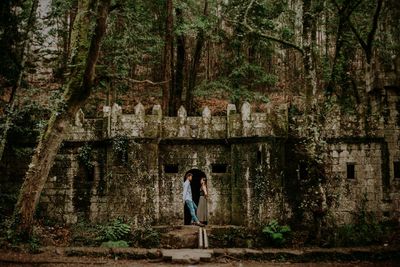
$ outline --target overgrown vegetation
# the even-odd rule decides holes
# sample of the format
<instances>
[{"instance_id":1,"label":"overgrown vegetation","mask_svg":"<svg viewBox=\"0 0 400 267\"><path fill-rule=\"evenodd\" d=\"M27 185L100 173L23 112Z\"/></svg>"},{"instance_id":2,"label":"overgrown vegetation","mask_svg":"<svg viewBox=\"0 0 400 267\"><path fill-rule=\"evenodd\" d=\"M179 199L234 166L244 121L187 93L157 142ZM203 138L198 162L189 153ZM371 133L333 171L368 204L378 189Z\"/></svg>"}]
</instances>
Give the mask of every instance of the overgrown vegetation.
<instances>
[{"instance_id":1,"label":"overgrown vegetation","mask_svg":"<svg viewBox=\"0 0 400 267\"><path fill-rule=\"evenodd\" d=\"M78 149L78 159L80 163L88 169L94 168L93 167L93 151L92 146L87 143L86 143Z\"/></svg>"},{"instance_id":2,"label":"overgrown vegetation","mask_svg":"<svg viewBox=\"0 0 400 267\"><path fill-rule=\"evenodd\" d=\"M107 247L129 247L128 241L129 235L131 231L131 226L123 221L120 217L114 220L114 221L107 225L103 226L99 226L99 233L98 240L102 242L100 246Z\"/></svg>"},{"instance_id":3,"label":"overgrown vegetation","mask_svg":"<svg viewBox=\"0 0 400 267\"><path fill-rule=\"evenodd\" d=\"M271 240L273 245L278 246L282 246L285 244L287 236L290 234L291 230L290 226L286 225L280 225L278 221L276 220L271 220L262 230L262 231L266 236L269 240Z\"/></svg>"},{"instance_id":4,"label":"overgrown vegetation","mask_svg":"<svg viewBox=\"0 0 400 267\"><path fill-rule=\"evenodd\" d=\"M326 232L324 236L326 245L335 247L358 246L376 245L377 244L388 243L392 235L396 233L397 223L389 220L379 222L375 213L367 210L367 199L364 197L359 206L357 211L353 213L353 223L343 225L327 227Z\"/></svg>"}]
</instances>

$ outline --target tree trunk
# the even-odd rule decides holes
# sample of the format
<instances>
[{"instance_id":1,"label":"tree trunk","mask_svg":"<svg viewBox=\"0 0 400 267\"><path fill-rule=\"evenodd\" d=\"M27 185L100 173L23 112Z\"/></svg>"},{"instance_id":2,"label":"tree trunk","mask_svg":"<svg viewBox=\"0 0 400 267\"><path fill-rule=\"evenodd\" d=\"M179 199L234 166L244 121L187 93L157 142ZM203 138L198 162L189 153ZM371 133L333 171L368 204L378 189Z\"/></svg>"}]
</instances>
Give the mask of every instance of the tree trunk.
<instances>
[{"instance_id":1,"label":"tree trunk","mask_svg":"<svg viewBox=\"0 0 400 267\"><path fill-rule=\"evenodd\" d=\"M186 104L187 114L192 115L194 111L193 108L193 92L196 85L196 81L198 68L200 62L202 50L205 42L204 30L205 29L201 28L198 33L196 45L194 54L190 70L189 77L189 81L186 96ZM207 16L208 12L208 0L205 0L203 13L205 17Z\"/></svg>"},{"instance_id":2,"label":"tree trunk","mask_svg":"<svg viewBox=\"0 0 400 267\"><path fill-rule=\"evenodd\" d=\"M185 42L185 38L184 33L180 32L177 36L177 42L176 47L177 53L176 64L176 68L174 82L175 86L171 88L170 93L170 97L169 116L176 116L178 110L182 103L182 96L184 81L184 70L186 57ZM176 16L176 20L178 26L183 24L183 14L181 8L175 8Z\"/></svg>"},{"instance_id":3,"label":"tree trunk","mask_svg":"<svg viewBox=\"0 0 400 267\"><path fill-rule=\"evenodd\" d=\"M164 112L168 112L169 110L170 88L173 88L174 85L172 72L173 73L173 34L172 36L173 28L173 4L172 0L166 0L166 8L167 12L166 21L165 40L164 49L163 75L163 80L166 81L163 86L162 97L162 108Z\"/></svg>"},{"instance_id":4,"label":"tree trunk","mask_svg":"<svg viewBox=\"0 0 400 267\"><path fill-rule=\"evenodd\" d=\"M105 34L106 28L106 21L111 0L100 0L97 11L96 25L93 34L91 29L93 13L92 9L96 6L97 0L79 0L78 12L72 35L72 44L74 48L72 51L77 51L72 56L72 64L71 74L63 96L63 103L59 106L58 110L53 111L52 115L48 122L47 126L42 133L38 144L36 148L19 195L14 214L14 225L16 228L16 233L23 236L31 236L35 209L39 201L39 198L59 148L63 140L65 130L71 120L90 95L94 79L94 75L96 63L99 56L100 43Z\"/></svg>"},{"instance_id":5,"label":"tree trunk","mask_svg":"<svg viewBox=\"0 0 400 267\"><path fill-rule=\"evenodd\" d=\"M303 60L305 75L305 88L306 106L307 108L311 107L312 99L313 96L316 92L317 87L316 76L316 72L314 67L313 52L313 43L316 41L312 39L316 36L311 32L313 32L315 23L315 19L312 13L312 0L303 0L303 34L302 32L303 40L303 49L304 51Z\"/></svg>"},{"instance_id":6,"label":"tree trunk","mask_svg":"<svg viewBox=\"0 0 400 267\"><path fill-rule=\"evenodd\" d=\"M39 0L33 0L28 20L23 38L23 43L21 47L20 58L20 68L17 79L15 83L12 88L10 99L8 105L8 112L5 123L1 138L0 147L0 161L1 161L4 151L6 144L8 132L11 126L12 120L12 116L14 112L15 106L15 97L20 86L22 81L26 60L26 56L32 37L34 25L36 21L36 16L38 5Z\"/></svg>"}]
</instances>

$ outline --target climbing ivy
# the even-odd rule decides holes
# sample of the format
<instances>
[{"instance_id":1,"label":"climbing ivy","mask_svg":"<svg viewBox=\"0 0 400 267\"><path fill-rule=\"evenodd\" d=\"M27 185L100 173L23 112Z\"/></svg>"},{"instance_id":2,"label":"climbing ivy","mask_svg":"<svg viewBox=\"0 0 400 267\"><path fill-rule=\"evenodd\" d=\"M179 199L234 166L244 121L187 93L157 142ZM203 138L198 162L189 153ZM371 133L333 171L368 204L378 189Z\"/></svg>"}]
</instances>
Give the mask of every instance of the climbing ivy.
<instances>
[{"instance_id":1,"label":"climbing ivy","mask_svg":"<svg viewBox=\"0 0 400 267\"><path fill-rule=\"evenodd\" d=\"M93 150L91 146L87 143L86 142L83 146L78 149L78 158L79 162L89 169L93 167Z\"/></svg>"},{"instance_id":2,"label":"climbing ivy","mask_svg":"<svg viewBox=\"0 0 400 267\"><path fill-rule=\"evenodd\" d=\"M116 136L112 141L112 148L115 153L120 160L122 160L123 163L126 163L128 159L129 140L128 137L118 135L120 136Z\"/></svg>"}]
</instances>

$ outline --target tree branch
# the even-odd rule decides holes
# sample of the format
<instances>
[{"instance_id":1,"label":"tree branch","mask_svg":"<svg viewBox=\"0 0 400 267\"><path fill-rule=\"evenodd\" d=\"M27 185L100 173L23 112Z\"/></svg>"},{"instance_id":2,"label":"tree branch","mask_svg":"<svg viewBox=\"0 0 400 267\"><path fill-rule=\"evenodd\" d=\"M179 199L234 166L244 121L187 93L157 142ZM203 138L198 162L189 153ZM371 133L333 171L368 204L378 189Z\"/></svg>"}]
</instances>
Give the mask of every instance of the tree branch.
<instances>
[{"instance_id":1,"label":"tree branch","mask_svg":"<svg viewBox=\"0 0 400 267\"><path fill-rule=\"evenodd\" d=\"M153 85L161 85L169 82L169 80L157 82L152 81L147 79L143 80L138 80L130 78L124 77L113 75L109 75L106 77L113 78L117 78L115 79L127 81L131 83L147 83Z\"/></svg>"},{"instance_id":2,"label":"tree branch","mask_svg":"<svg viewBox=\"0 0 400 267\"><path fill-rule=\"evenodd\" d=\"M276 37L272 36L269 35L259 31L260 30L255 29L248 24L247 19L248 13L255 1L256 0L252 0L247 7L244 15L244 19L242 23L241 24L247 28L250 32L255 34L266 39L288 46L298 51L303 55L304 53L303 49L299 46L290 42L286 41Z\"/></svg>"},{"instance_id":3,"label":"tree branch","mask_svg":"<svg viewBox=\"0 0 400 267\"><path fill-rule=\"evenodd\" d=\"M371 57L373 43L375 34L378 27L378 23L380 12L382 8L383 2L383 0L378 0L377 7L375 11L373 19L372 28L368 35L367 42L367 46L369 54L367 54L367 61L370 61Z\"/></svg>"}]
</instances>

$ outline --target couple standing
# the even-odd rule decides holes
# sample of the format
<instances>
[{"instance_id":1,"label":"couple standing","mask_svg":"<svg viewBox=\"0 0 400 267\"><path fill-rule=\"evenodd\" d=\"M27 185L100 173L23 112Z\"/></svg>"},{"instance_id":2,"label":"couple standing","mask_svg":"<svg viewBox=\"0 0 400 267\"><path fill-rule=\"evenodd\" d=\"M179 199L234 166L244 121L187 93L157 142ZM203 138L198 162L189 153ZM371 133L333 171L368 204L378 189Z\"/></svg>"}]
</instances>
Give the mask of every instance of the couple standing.
<instances>
[{"instance_id":1,"label":"couple standing","mask_svg":"<svg viewBox=\"0 0 400 267\"><path fill-rule=\"evenodd\" d=\"M190 184L194 176L190 173L186 173L185 180L183 187L183 200L185 204L189 209L191 216L192 224L197 225L203 227L207 222L207 199L208 195L207 188L207 182L205 177L202 177L200 181L201 185L200 192L199 206L197 207L192 198L192 193ZM195 213L197 209L197 214Z\"/></svg>"}]
</instances>

